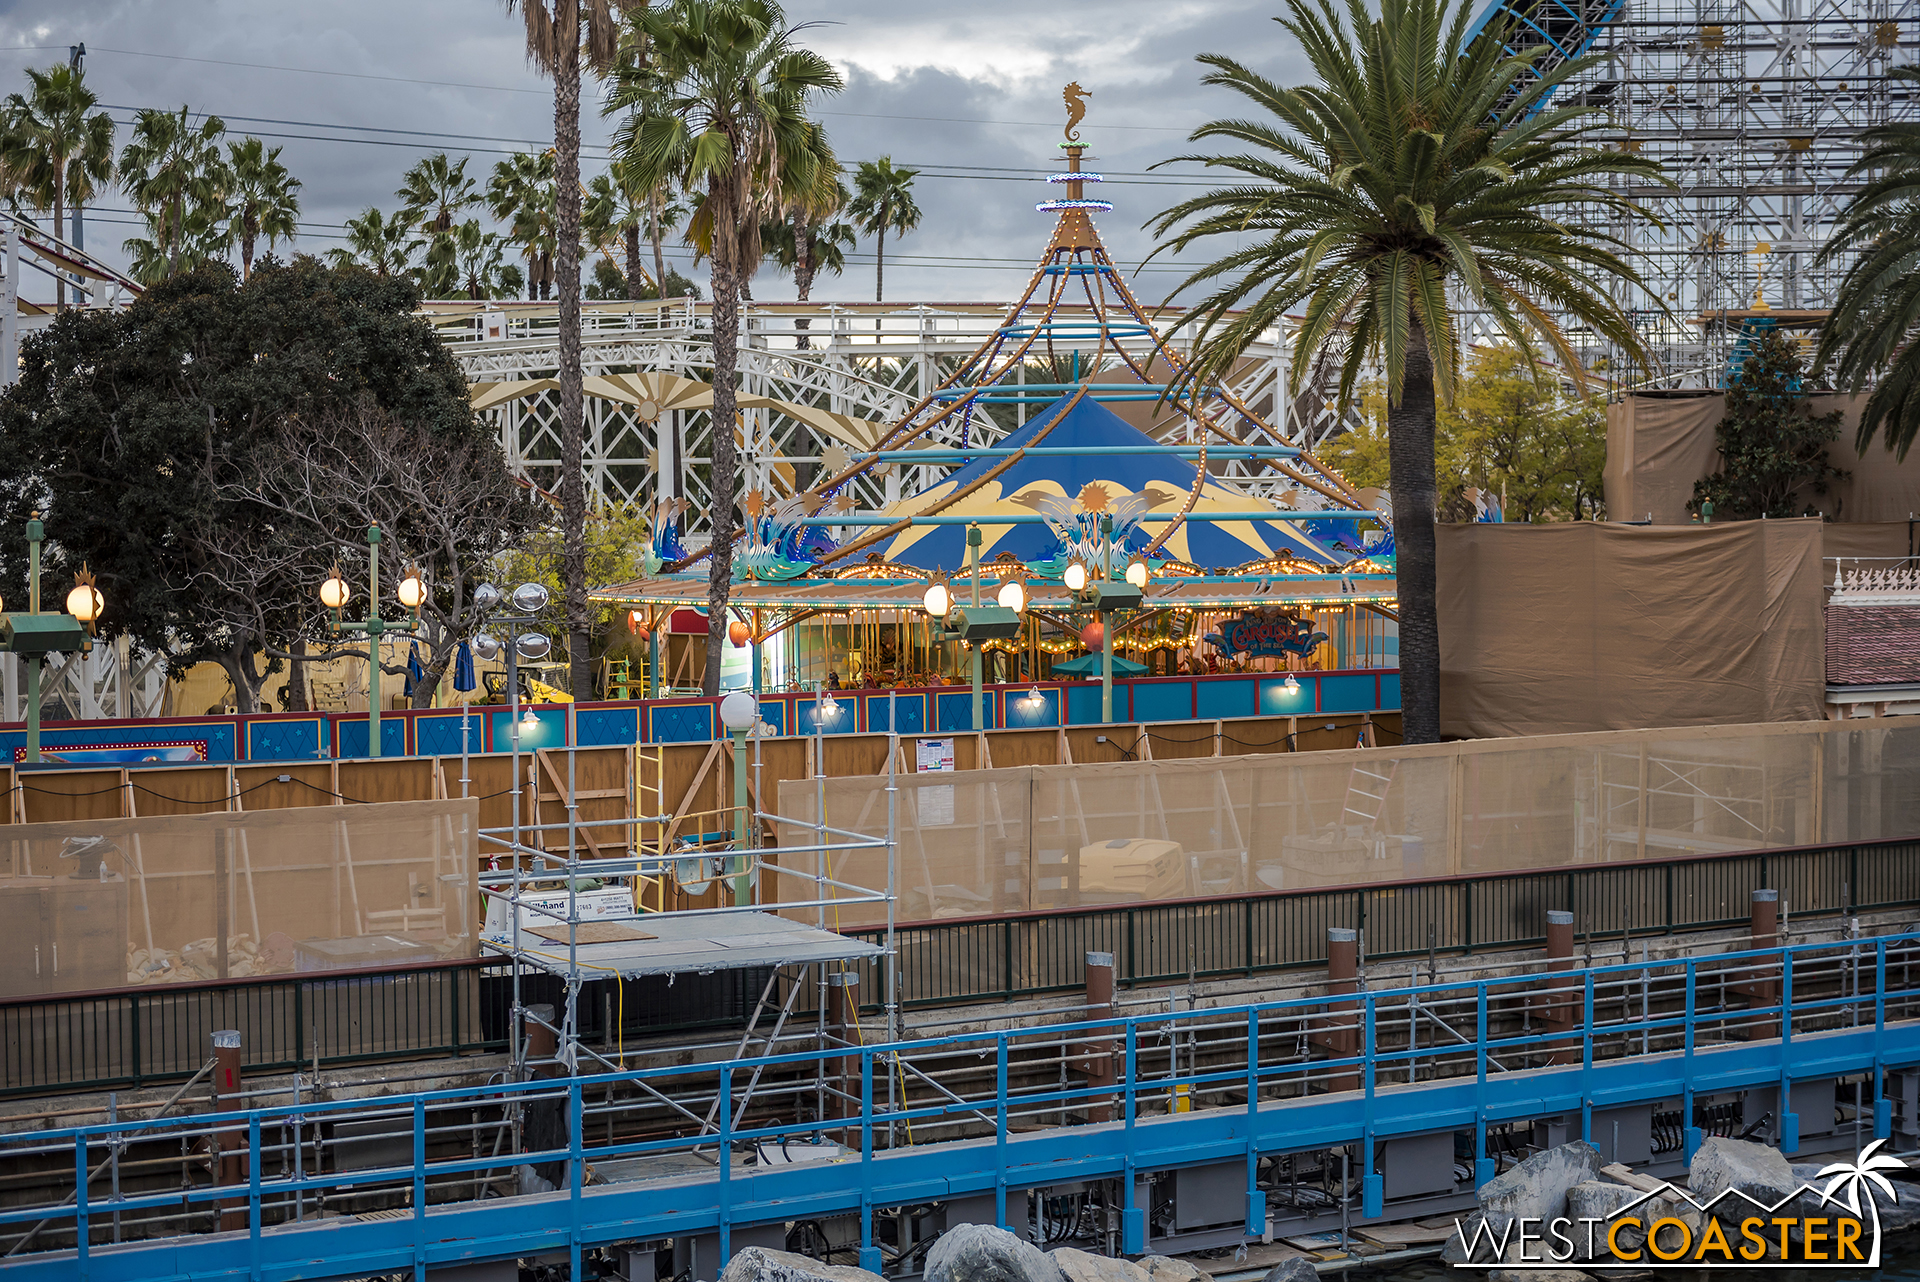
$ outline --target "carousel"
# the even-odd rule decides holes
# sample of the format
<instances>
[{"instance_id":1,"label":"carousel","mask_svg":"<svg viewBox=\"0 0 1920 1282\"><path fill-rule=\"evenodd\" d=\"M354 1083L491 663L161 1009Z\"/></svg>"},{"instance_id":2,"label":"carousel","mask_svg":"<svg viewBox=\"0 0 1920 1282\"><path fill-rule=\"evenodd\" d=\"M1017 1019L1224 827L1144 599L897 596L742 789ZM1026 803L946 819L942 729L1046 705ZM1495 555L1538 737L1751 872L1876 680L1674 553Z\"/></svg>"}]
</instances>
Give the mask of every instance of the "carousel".
<instances>
[{"instance_id":1,"label":"carousel","mask_svg":"<svg viewBox=\"0 0 1920 1282\"><path fill-rule=\"evenodd\" d=\"M1035 207L1057 216L1053 235L1025 290L991 337L865 451L823 450L814 485L796 494L750 490L741 496L722 687L780 690L922 687L1098 679L1108 691L1115 677L1397 667L1394 555L1389 516L1221 383L1198 380L1131 292L1100 240L1092 215L1112 207L1084 194L1101 176L1082 167L1086 148L1070 131L1064 172L1049 177L1065 194ZM596 590L592 599L626 608L630 628L647 639L649 697L672 695L698 683L704 661L709 551L681 546L676 511L655 511L645 578ZM880 511L854 511L851 480L890 468L912 477L911 493ZM1226 464L1285 477L1278 504L1234 487ZM975 418L987 410L1018 415L1014 430L984 445Z\"/></svg>"}]
</instances>

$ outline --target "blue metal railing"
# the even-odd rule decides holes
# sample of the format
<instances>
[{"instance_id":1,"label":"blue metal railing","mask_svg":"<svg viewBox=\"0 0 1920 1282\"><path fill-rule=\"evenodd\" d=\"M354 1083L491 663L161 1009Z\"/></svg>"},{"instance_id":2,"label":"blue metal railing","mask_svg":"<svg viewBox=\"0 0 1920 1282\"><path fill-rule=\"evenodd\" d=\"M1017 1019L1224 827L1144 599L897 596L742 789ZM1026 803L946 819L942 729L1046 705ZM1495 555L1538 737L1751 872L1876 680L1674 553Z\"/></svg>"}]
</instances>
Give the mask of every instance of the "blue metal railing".
<instances>
[{"instance_id":1,"label":"blue metal railing","mask_svg":"<svg viewBox=\"0 0 1920 1282\"><path fill-rule=\"evenodd\" d=\"M1004 1224L1008 1191L1085 1180L1120 1180L1124 1251L1144 1248L1145 1208L1133 1205L1134 1172L1245 1161L1249 1234L1265 1226L1259 1157L1360 1143L1363 1219L1383 1214L1382 1179L1373 1169L1374 1140L1438 1132L1472 1133L1476 1183L1492 1174L1487 1127L1520 1119L1578 1114L1588 1136L1594 1109L1680 1098L1691 1122L1695 1095L1776 1086L1785 1102L1794 1080L1865 1075L1874 1137L1887 1136L1892 1114L1879 1092L1884 1069L1920 1062L1920 997L1905 972L1920 956L1920 935L1911 934L1529 975L1444 982L1197 1011L1169 1012L553 1080L0 1136L0 1153L17 1169L73 1169L74 1203L0 1211L0 1232L10 1239L36 1223L75 1245L11 1258L20 1278L127 1279L346 1276L568 1250L578 1273L580 1251L612 1242L717 1233L723 1263L735 1227L853 1213L860 1219L862 1265L884 1263L872 1233L873 1209L989 1193ZM154 1142L245 1155L245 1184L165 1186L106 1201L94 1190L111 1152ZM309 1142L346 1119L388 1118L390 1138L410 1140L411 1160L361 1169L307 1170ZM146 1214L203 1219L221 1212L246 1218L245 1231L101 1245L104 1222ZM738 1166L734 1150L836 1137L858 1161ZM481 1200L474 1185L524 1165L557 1165L552 1193ZM489 1153L485 1133L543 1108L565 1140ZM1063 1084L1038 1052L1103 1054L1119 1055L1112 1084ZM295 1222L296 1204L375 1197L404 1203L404 1215ZM1397 1040L1422 1011L1442 1011L1460 1042ZM938 1089L907 1090L941 1063L975 1065L976 1090L952 1076ZM1021 1131L1037 1117L1115 1109L1113 1121ZM1291 1051L1302 1037L1353 1036L1352 1050L1312 1058ZM818 1092L845 1114L784 1119L785 1105ZM1526 1002L1567 1015L1542 1031L1513 1015ZM644 1106L657 1119L622 1137L611 1119ZM660 1175L660 1159L692 1153L717 1163ZM466 1154L434 1119L471 1118ZM771 1114L748 1115L750 1083L774 1092ZM1197 1060L1176 1050L1199 1030L1212 1050ZM1780 1117L1782 1148L1798 1147L1797 1117ZM694 1133L667 1134L658 1117L697 1123ZM656 1163L619 1183L620 1163ZM1689 1126L1688 1156L1702 1135Z\"/></svg>"}]
</instances>

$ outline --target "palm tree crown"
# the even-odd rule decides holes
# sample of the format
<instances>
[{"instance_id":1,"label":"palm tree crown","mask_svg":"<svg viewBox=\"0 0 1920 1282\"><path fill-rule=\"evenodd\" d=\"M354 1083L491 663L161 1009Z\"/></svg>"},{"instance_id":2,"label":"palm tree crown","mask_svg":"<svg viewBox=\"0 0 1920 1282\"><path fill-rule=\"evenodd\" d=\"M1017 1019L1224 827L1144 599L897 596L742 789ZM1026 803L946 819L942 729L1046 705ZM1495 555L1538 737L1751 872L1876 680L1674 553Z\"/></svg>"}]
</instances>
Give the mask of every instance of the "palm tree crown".
<instances>
[{"instance_id":1,"label":"palm tree crown","mask_svg":"<svg viewBox=\"0 0 1920 1282\"><path fill-rule=\"evenodd\" d=\"M302 184L279 159L282 148L266 149L261 139L251 137L229 145L231 179L227 199L231 233L241 250L243 280L249 278L256 242L264 235L270 248L281 238L292 240L296 234L296 222L300 209L297 193Z\"/></svg>"},{"instance_id":2,"label":"palm tree crown","mask_svg":"<svg viewBox=\"0 0 1920 1282\"><path fill-rule=\"evenodd\" d=\"M400 218L419 227L423 236L448 233L453 228L462 212L480 203L481 197L473 180L466 176L467 156L454 163L444 152L423 158L404 174L396 196L401 202Z\"/></svg>"},{"instance_id":3,"label":"palm tree crown","mask_svg":"<svg viewBox=\"0 0 1920 1282\"><path fill-rule=\"evenodd\" d=\"M705 198L688 231L691 239L708 245L711 268L715 423L711 476L713 533L710 549L706 691L717 693L731 579L737 475L736 443L738 310L741 288L761 260L760 220L781 206L784 189L812 187L823 148L804 111L810 93L839 90L842 79L827 60L793 42L781 8L769 0L672 0L628 13L625 56L614 70L606 111L629 113L615 134L614 154L633 167L635 181L655 187L673 183L690 192L704 189Z\"/></svg>"},{"instance_id":4,"label":"palm tree crown","mask_svg":"<svg viewBox=\"0 0 1920 1282\"><path fill-rule=\"evenodd\" d=\"M1909 340L1920 321L1920 122L1885 123L1865 130L1857 137L1864 149L1848 175L1875 174L1847 203L1835 231L1816 260L1824 264L1857 255L1843 280L1822 335L1815 368L1821 373L1831 366L1837 384L1857 393L1873 385L1858 422L1855 447L1863 453L1876 434L1883 433L1887 446L1903 460L1920 430L1920 348ZM1920 88L1920 67L1893 68L1891 76Z\"/></svg>"},{"instance_id":5,"label":"palm tree crown","mask_svg":"<svg viewBox=\"0 0 1920 1282\"><path fill-rule=\"evenodd\" d=\"M1605 226L1640 211L1607 181L1620 176L1660 181L1652 160L1584 144L1596 108L1551 105L1555 89L1595 61L1574 59L1542 75L1534 66L1541 47L1512 53L1500 27L1467 41L1475 0L1384 0L1377 19L1363 1L1287 0L1281 23L1303 46L1319 83L1286 88L1222 55L1205 55L1205 83L1232 89L1261 110L1266 119L1226 119L1203 125L1192 139L1223 139L1230 151L1175 158L1233 171L1241 181L1176 205L1152 220L1164 251L1177 252L1220 236L1239 238L1242 246L1195 270L1181 286L1211 289L1187 316L1195 331L1194 380L1221 377L1245 348L1297 306L1305 308L1293 346L1291 377L1296 387L1321 346L1345 334L1341 397L1348 400L1369 357L1385 365L1407 742L1437 740L1439 646L1433 599L1435 395L1451 401L1460 366L1459 308L1476 310L1532 361L1543 341L1578 379L1585 371L1555 317L1571 314L1639 361L1646 359L1639 335L1608 295L1614 281L1640 282ZM1578 218L1554 215L1576 204L1587 208Z\"/></svg>"},{"instance_id":6,"label":"palm tree crown","mask_svg":"<svg viewBox=\"0 0 1920 1282\"><path fill-rule=\"evenodd\" d=\"M510 227L509 238L519 246L526 263L530 298L550 296L553 277L556 203L554 154L550 150L537 153L516 153L495 164L485 192L488 211Z\"/></svg>"},{"instance_id":7,"label":"palm tree crown","mask_svg":"<svg viewBox=\"0 0 1920 1282\"><path fill-rule=\"evenodd\" d=\"M0 160L17 186L18 194L36 208L52 212L54 236L69 240L64 215L91 202L98 188L113 176L114 122L106 112L93 110L99 102L77 68L58 64L46 71L28 68L29 94L9 94L4 107L4 134L0 136ZM57 306L65 306L65 279L59 279Z\"/></svg>"},{"instance_id":8,"label":"palm tree crown","mask_svg":"<svg viewBox=\"0 0 1920 1282\"><path fill-rule=\"evenodd\" d=\"M876 303L883 300L885 236L890 230L899 235L908 234L918 227L923 215L914 199L912 184L919 171L895 166L889 157L882 156L878 161L862 161L855 174L855 196L848 206L848 212L859 232L876 237Z\"/></svg>"},{"instance_id":9,"label":"palm tree crown","mask_svg":"<svg viewBox=\"0 0 1920 1282\"><path fill-rule=\"evenodd\" d=\"M398 215L388 218L376 208L369 208L361 215L345 222L347 247L328 249L327 256L336 267L353 263L364 267L381 277L397 276L407 272L412 258L411 230L407 221Z\"/></svg>"},{"instance_id":10,"label":"palm tree crown","mask_svg":"<svg viewBox=\"0 0 1920 1282\"><path fill-rule=\"evenodd\" d=\"M125 248L135 261L134 275L148 284L224 251L228 239L225 198L232 177L219 145L226 128L220 118L208 115L195 124L184 105L177 113L145 108L137 113L130 137L118 160L121 184L146 217L150 237L125 241Z\"/></svg>"}]
</instances>

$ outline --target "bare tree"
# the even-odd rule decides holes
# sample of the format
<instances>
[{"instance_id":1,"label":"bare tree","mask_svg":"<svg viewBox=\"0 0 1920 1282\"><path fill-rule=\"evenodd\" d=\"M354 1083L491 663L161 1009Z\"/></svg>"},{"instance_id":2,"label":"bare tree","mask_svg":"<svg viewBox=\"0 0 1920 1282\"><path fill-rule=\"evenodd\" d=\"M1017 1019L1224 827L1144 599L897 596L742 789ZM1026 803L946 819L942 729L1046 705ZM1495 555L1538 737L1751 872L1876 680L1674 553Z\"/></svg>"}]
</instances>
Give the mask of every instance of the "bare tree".
<instances>
[{"instance_id":1,"label":"bare tree","mask_svg":"<svg viewBox=\"0 0 1920 1282\"><path fill-rule=\"evenodd\" d=\"M424 677L414 688L413 707L429 706L463 639L479 625L472 590L489 576L493 562L518 544L543 516L542 506L508 472L496 442L477 432L461 438L438 433L367 403L310 423L291 418L247 462L241 478L216 487L225 497L247 497L263 515L249 536L211 551L209 573L227 582L234 632L274 640L259 647L270 661L319 661L344 655L367 656L368 647L332 633L316 592L320 581L336 562L356 593L347 617L364 617L368 526L381 527L381 610L399 614L397 588L409 569L417 567L428 589L415 631L423 648ZM405 675L405 664L388 662L382 673ZM319 648L302 653L291 647L300 640Z\"/></svg>"}]
</instances>

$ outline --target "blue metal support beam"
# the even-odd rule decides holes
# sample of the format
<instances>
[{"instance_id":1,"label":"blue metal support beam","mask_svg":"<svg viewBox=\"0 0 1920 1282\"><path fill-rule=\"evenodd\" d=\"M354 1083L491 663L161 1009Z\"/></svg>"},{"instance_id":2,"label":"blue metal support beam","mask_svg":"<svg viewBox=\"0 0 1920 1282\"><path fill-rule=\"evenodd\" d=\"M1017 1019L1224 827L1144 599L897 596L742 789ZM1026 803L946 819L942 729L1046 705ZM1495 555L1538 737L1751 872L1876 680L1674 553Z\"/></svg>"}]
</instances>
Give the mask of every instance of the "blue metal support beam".
<instances>
[{"instance_id":1,"label":"blue metal support beam","mask_svg":"<svg viewBox=\"0 0 1920 1282\"><path fill-rule=\"evenodd\" d=\"M12 1256L9 1273L28 1282L194 1282L342 1277L567 1251L577 1266L582 1249L619 1241L719 1233L724 1262L733 1228L991 1193L1003 1225L1008 1190L1121 1177L1130 1199L1134 1172L1244 1161L1248 1174L1248 1233L1256 1232L1257 1158L1444 1131L1474 1133L1477 1176L1485 1174L1484 1130L1491 1124L1754 1087L1788 1088L1795 1080L1873 1074L1875 1135L1884 1136L1888 1115L1877 1095L1881 1070L1920 1062L1920 993L1886 993L1889 952L1902 964L1920 956L1920 936L1906 935L1596 968L1574 975L1467 980L1235 1007L788 1054L726 1063L380 1098L377 1108L412 1118L412 1162L393 1168L290 1177L270 1154L282 1130L377 1106L366 1099L0 1136L0 1156L71 1154L76 1172L88 1171L117 1139L245 1131L248 1183L105 1200L82 1180L77 1206L56 1210L69 1224L147 1209L246 1202L247 1230ZM658 1082L686 1092L689 1075L711 1071L718 1099L732 1101L735 1082L760 1071L832 1075L855 1053L860 1064L857 1117L747 1127L721 1106L718 1135L605 1144L593 1138L585 1104L611 1087ZM490 1109L541 1098L564 1101L566 1147L493 1158L428 1160L425 1119L432 1108ZM861 1160L737 1168L723 1157L714 1172L585 1187L587 1162L816 1137L835 1133ZM1261 1035L1330 1015L1367 1028L1359 1055L1313 1062L1313 1071L1359 1077L1359 1089L1260 1101L1258 1091L1301 1079L1300 1061L1262 1062ZM1457 1075L1407 1084L1411 1062L1435 1057L1434 1046L1380 1052L1373 1036L1383 1014L1470 994L1477 1033L1471 1044L1438 1048L1456 1058ZM1018 1039L1040 1035L1062 1045L1097 1036L1124 1046L1124 1089L1012 1085L1009 1074ZM1502 1062L1563 1047L1567 1034L1490 1034L1488 1012L1512 1003L1516 988L1554 982L1574 991L1585 1049L1578 1064L1502 1071ZM873 1082L901 1058L934 1053L993 1060L994 1098L885 1106ZM411 1214L379 1220L342 1219L262 1227L267 1203L346 1188L411 1188ZM1203 1019L1214 1029L1245 1025L1249 1064L1181 1072L1139 1052L1169 1027ZM563 1160L567 1187L547 1194L429 1205L432 1180ZM1699 1009L1699 974L1778 974L1784 996L1778 1006ZM950 1125L993 1111L994 1136L876 1149L875 1137L903 1124ZM1115 1102L1124 1110L1115 1122L1014 1133L1013 1115ZM1684 1009L1634 1014L1610 994L1654 977L1684 997ZM1181 1089L1247 1092L1246 1103L1146 1115ZM1816 978L1857 975L1857 986L1814 1000L1792 1000L1795 971ZM1630 1046L1644 1034L1657 1053L1595 1058L1595 1037ZM30 1224L51 1214L47 1207L0 1211L0 1224ZM1135 1250L1142 1239L1141 1208L1130 1207L1122 1230ZM1378 1183L1365 1187L1365 1214L1381 1212ZM872 1238L862 1232L862 1261L874 1261Z\"/></svg>"}]
</instances>

